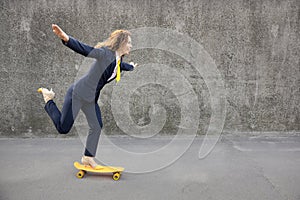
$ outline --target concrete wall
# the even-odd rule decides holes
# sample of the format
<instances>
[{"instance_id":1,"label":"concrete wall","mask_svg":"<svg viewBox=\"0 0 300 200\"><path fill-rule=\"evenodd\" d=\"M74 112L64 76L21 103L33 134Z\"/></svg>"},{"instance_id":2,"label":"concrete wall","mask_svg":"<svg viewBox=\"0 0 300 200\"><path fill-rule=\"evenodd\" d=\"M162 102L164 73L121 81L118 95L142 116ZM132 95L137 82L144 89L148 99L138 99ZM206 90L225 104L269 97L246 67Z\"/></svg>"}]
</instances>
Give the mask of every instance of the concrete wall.
<instances>
[{"instance_id":1,"label":"concrete wall","mask_svg":"<svg viewBox=\"0 0 300 200\"><path fill-rule=\"evenodd\" d=\"M166 28L189 36L202 46L215 62L224 82L227 105L227 111L224 132L267 131L300 131L300 114L299 110L300 100L300 69L299 65L300 47L300 1L296 0L179 0L172 1L164 0L157 1L141 0L39 0L2 0L0 4L1 20L1 65L0 76L1 89L0 119L0 135L17 136L35 136L57 134L43 107L42 96L35 91L40 86L53 88L57 95L56 102L61 107L64 95L68 87L74 80L85 58L64 47L51 31L51 23L58 23L67 33L88 44L93 45L105 39L111 31L122 28L131 30L142 27L157 27ZM141 86L129 99L131 119L137 124L141 126L151 123L150 114L153 102L166 110L166 121L160 132L172 134L177 130L180 123L181 106L173 92L158 84L148 84ZM210 121L211 111L210 94L201 74L197 73L192 64L169 52L155 49L144 49L140 51L134 51L128 59L139 63L141 68L148 63L158 63L168 65L182 74L190 84L198 99L200 118L198 134L204 134ZM113 83L102 91L100 103L106 132L111 134L120 133L111 111L111 103ZM130 78L131 72L122 77L133 82L138 81ZM75 128L71 134L76 134Z\"/></svg>"}]
</instances>

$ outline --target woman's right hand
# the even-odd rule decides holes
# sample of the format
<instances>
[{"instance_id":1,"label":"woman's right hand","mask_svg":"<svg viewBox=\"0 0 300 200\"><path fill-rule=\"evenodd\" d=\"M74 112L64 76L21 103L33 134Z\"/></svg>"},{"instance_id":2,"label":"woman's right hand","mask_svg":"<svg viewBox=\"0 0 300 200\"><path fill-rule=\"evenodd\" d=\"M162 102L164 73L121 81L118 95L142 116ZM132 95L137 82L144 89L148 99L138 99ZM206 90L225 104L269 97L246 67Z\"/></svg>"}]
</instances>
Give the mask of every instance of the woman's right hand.
<instances>
[{"instance_id":1,"label":"woman's right hand","mask_svg":"<svg viewBox=\"0 0 300 200\"><path fill-rule=\"evenodd\" d=\"M54 24L52 24L52 29L55 34L61 39L65 42L68 42L69 41L69 37L58 25Z\"/></svg>"}]
</instances>

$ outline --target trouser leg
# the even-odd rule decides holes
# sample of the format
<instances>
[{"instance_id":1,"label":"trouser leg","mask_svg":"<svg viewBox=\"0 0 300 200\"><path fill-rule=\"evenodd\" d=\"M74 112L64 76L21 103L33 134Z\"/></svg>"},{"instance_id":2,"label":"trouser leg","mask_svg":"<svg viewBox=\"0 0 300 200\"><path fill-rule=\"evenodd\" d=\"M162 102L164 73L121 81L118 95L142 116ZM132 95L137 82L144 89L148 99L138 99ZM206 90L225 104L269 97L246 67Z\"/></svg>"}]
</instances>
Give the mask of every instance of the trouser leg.
<instances>
[{"instance_id":1,"label":"trouser leg","mask_svg":"<svg viewBox=\"0 0 300 200\"><path fill-rule=\"evenodd\" d=\"M63 108L61 113L59 109L58 109L54 101L52 100L48 101L45 106L45 109L49 116L52 120L56 128L59 133L64 134L68 133L71 129L74 123L74 121L81 107L81 103L80 100L73 95L73 86L71 86L68 90L64 100Z\"/></svg>"},{"instance_id":2,"label":"trouser leg","mask_svg":"<svg viewBox=\"0 0 300 200\"><path fill-rule=\"evenodd\" d=\"M82 110L86 117L89 127L89 132L87 137L85 150L84 155L86 156L95 157L98 145L101 129L103 126L101 116L101 112L99 107L97 103L90 103L82 106Z\"/></svg>"}]
</instances>

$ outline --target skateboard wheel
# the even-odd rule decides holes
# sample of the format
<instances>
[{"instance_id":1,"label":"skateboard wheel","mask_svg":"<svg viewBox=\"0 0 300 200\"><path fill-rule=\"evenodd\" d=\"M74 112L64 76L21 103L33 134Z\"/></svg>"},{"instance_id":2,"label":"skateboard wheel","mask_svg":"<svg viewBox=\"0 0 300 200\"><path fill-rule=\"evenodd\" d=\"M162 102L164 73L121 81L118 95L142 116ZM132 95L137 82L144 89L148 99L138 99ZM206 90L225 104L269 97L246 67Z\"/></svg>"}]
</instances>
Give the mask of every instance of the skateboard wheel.
<instances>
[{"instance_id":1,"label":"skateboard wheel","mask_svg":"<svg viewBox=\"0 0 300 200\"><path fill-rule=\"evenodd\" d=\"M113 176L113 180L115 180L116 181L120 179L120 173L116 172L118 173L114 173Z\"/></svg>"},{"instance_id":2,"label":"skateboard wheel","mask_svg":"<svg viewBox=\"0 0 300 200\"><path fill-rule=\"evenodd\" d=\"M37 92L40 93L42 93L42 88L38 88Z\"/></svg>"},{"instance_id":3,"label":"skateboard wheel","mask_svg":"<svg viewBox=\"0 0 300 200\"><path fill-rule=\"evenodd\" d=\"M84 177L85 173L85 171L81 170L76 174L76 177L81 179L82 178Z\"/></svg>"}]
</instances>

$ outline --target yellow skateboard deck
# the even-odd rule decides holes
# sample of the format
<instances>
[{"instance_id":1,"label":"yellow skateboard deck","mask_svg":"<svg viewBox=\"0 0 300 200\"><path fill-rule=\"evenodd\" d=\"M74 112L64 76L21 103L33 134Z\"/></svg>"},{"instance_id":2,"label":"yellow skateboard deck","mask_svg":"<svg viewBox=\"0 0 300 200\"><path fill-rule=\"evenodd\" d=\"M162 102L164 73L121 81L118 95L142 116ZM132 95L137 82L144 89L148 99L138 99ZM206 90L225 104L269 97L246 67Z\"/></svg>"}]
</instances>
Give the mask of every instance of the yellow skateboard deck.
<instances>
[{"instance_id":1,"label":"yellow skateboard deck","mask_svg":"<svg viewBox=\"0 0 300 200\"><path fill-rule=\"evenodd\" d=\"M113 174L112 178L117 181L118 180L119 180L121 175L124 170L124 168L122 167L103 166L102 167L104 168L98 169L94 169L90 166L88 166L81 164L78 162L74 162L74 167L78 169L79 170L77 174L76 175L77 178L83 178L86 173L86 172L101 173L106 174L111 173Z\"/></svg>"}]
</instances>

